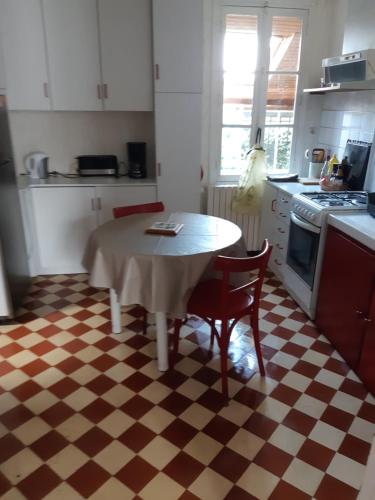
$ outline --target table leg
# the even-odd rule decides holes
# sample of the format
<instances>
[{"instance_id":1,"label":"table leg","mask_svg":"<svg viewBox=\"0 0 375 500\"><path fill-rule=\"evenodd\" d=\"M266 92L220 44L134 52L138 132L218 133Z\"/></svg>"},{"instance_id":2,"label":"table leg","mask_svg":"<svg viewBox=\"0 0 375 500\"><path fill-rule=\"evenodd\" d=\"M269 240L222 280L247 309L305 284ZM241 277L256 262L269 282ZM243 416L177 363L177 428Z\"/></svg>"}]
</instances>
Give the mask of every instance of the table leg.
<instances>
[{"instance_id":1,"label":"table leg","mask_svg":"<svg viewBox=\"0 0 375 500\"><path fill-rule=\"evenodd\" d=\"M112 333L117 334L121 333L121 307L115 290L111 288L110 291L110 297L111 315L112 329Z\"/></svg>"},{"instance_id":2,"label":"table leg","mask_svg":"<svg viewBox=\"0 0 375 500\"><path fill-rule=\"evenodd\" d=\"M168 339L167 322L166 313L162 312L156 312L156 327L157 343L157 347L158 367L159 371L168 371Z\"/></svg>"}]
</instances>

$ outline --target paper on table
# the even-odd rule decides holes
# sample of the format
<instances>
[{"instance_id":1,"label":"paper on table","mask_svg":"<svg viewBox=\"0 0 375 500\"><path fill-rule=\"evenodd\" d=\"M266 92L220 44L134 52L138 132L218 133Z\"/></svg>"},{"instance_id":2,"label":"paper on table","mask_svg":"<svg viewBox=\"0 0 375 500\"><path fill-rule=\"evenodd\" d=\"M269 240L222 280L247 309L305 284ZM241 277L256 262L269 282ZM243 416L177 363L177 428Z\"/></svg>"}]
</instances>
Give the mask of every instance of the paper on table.
<instances>
[{"instance_id":1,"label":"paper on table","mask_svg":"<svg viewBox=\"0 0 375 500\"><path fill-rule=\"evenodd\" d=\"M169 235L173 236L178 234L178 232L182 229L183 225L183 224L171 222L155 222L151 226L147 228L145 232L151 234L156 234Z\"/></svg>"}]
</instances>

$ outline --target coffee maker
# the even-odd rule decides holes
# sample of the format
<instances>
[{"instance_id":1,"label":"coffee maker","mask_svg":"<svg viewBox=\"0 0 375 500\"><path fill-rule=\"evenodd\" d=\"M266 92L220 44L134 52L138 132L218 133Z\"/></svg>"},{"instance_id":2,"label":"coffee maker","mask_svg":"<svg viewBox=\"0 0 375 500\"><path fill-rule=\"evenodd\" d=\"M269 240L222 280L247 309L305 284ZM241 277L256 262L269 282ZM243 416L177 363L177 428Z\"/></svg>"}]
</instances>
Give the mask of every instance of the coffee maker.
<instances>
[{"instance_id":1,"label":"coffee maker","mask_svg":"<svg viewBox=\"0 0 375 500\"><path fill-rule=\"evenodd\" d=\"M146 142L127 142L128 168L128 174L130 178L144 178L147 176L146 165Z\"/></svg>"}]
</instances>

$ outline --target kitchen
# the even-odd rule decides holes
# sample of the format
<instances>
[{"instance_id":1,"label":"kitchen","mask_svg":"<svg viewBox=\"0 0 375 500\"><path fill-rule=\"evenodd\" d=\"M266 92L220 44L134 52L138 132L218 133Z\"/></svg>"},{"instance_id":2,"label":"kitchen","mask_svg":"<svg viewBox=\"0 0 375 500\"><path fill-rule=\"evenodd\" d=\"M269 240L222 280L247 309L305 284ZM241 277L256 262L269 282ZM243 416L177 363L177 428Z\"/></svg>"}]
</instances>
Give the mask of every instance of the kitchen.
<instances>
[{"instance_id":1,"label":"kitchen","mask_svg":"<svg viewBox=\"0 0 375 500\"><path fill-rule=\"evenodd\" d=\"M149 364L142 365L149 353L148 341L122 334L128 356L137 354L127 367L129 377L137 367L140 388L124 384L115 362L125 359L108 335L108 300L86 283L81 260L87 239L94 229L112 218L113 206L162 201L172 210L206 212L208 186L217 182L217 163L213 160L212 121L217 103L211 93L215 44L211 42L218 11L225 2L192 2L156 0L152 9L150 1L58 1L9 1L5 26L2 30L7 84L0 69L0 88L6 89L10 124L30 272L34 276L32 293L22 311L26 322L16 328L6 325L0 342L5 392L0 396L6 416L1 429L15 450L5 456L2 470L3 495L28 495L28 487L49 477L52 486L35 497L66 495L104 495L154 498L151 485L159 492L169 488L173 499L185 494L201 498L238 498L246 492L258 498L329 498L329 493L353 499L360 488L373 433L373 400L357 377L286 294L271 276L266 284L261 320L264 350L268 368L266 383L256 377L242 378L255 367L232 372L233 398L227 410L211 400L216 392L217 374L214 362L195 375L199 354L187 365L180 361L177 380L159 379ZM300 94L297 101L299 130L291 170L306 178L309 166L302 153L319 146L344 158L347 139L373 143L375 123L375 90L321 95ZM304 8L309 14L305 40L306 50L299 75L301 89L319 87L322 58L375 46L370 19L374 8L371 0L363 0L362 10L353 2L304 1L240 2L239 6ZM289 290L285 273L287 233L274 240L274 228L286 231L295 193L318 189L297 183L267 183L259 232L254 229L254 251L265 236L274 243L271 268ZM146 178L75 178L79 155L116 155L122 176L129 166L128 143L146 143ZM354 216L330 212L327 223L354 238L371 262L371 217L360 227ZM26 175L24 157L39 151L49 158L48 169L63 174L35 180ZM205 427L214 413L215 419L245 427L226 439ZM364 307L359 310L361 337L356 339L357 358L348 362L355 369L366 335L371 312ZM328 269L350 269L344 255L333 265L320 260L330 282L339 273ZM55 397L64 399L59 406L76 425L59 418L56 427L47 405L59 405ZM137 448L127 432L138 424L150 441ZM131 332L140 331L138 310L122 315ZM171 394L182 407L176 422L171 417L178 410L159 402ZM370 155L365 190L373 191L374 163ZM178 458L185 466L185 480L168 468ZM197 400L204 383L210 386L207 395L185 410L186 398ZM91 416L90 406L98 393L103 416ZM88 483L87 470L99 475L94 489L80 485ZM50 402L35 410L39 389ZM23 418L11 425L10 418L21 405ZM142 475L150 478L135 486L127 477ZM46 378L37 363L49 363L50 382ZM28 411L37 414L34 428L27 427ZM84 443L86 431L97 443L97 450ZM194 327L185 343L186 353L192 351ZM328 289L324 305L333 310L328 299L341 284ZM371 389L373 373L362 376ZM26 349L25 359L15 358L21 347ZM60 357L53 361L50 353L56 346ZM231 472L228 463L237 462L238 473ZM13 363L20 380L7 371ZM271 454L278 454L279 465L272 465ZM111 451L118 458L118 467L110 460ZM347 284L355 296L354 279ZM238 395L245 379L247 392ZM342 419L337 429L332 415ZM249 423L245 412L255 410ZM355 446L362 451L359 458L354 453ZM298 415L302 428L292 421ZM19 468L29 458L30 467ZM28 383L24 378L26 372L32 374ZM151 446L161 449L159 458ZM151 386L142 387L146 376ZM110 414L108 404L117 408ZM335 317L340 315L340 302Z\"/></svg>"}]
</instances>

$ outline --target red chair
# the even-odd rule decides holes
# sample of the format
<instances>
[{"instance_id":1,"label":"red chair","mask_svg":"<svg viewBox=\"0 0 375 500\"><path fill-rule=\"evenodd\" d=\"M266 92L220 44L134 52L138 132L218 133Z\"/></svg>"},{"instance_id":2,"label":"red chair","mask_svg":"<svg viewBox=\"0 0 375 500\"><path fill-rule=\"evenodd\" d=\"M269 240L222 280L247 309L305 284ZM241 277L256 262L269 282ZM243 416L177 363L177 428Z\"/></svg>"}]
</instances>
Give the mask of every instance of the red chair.
<instances>
[{"instance_id":1,"label":"red chair","mask_svg":"<svg viewBox=\"0 0 375 500\"><path fill-rule=\"evenodd\" d=\"M134 214L163 212L165 209L163 202L154 202L152 203L140 204L136 205L117 207L113 208L113 214L114 218L120 218L125 216L129 216ZM145 335L147 332L147 310L143 308L143 334Z\"/></svg>"},{"instance_id":2,"label":"red chair","mask_svg":"<svg viewBox=\"0 0 375 500\"><path fill-rule=\"evenodd\" d=\"M135 214L148 213L152 213L163 212L165 209L163 202L152 202L154 203L149 203L136 205L126 206L113 208L113 214L114 218L118 218Z\"/></svg>"},{"instance_id":3,"label":"red chair","mask_svg":"<svg viewBox=\"0 0 375 500\"><path fill-rule=\"evenodd\" d=\"M231 332L238 321L246 315L250 315L250 323L252 330L260 374L264 376L265 372L263 363L259 337L258 316L261 291L267 265L272 249L267 240L265 240L260 254L254 257L239 258L220 256L216 257L214 263L214 269L223 273L222 279L212 279L199 283L195 288L188 302L187 313L200 317L211 326L211 347L216 336L220 350L222 379L222 394L228 399L227 361L227 355ZM250 280L241 286L235 287L230 284L230 274L239 272L252 272ZM172 356L172 364L176 360L179 342L179 336L182 320L176 319L175 323ZM221 329L220 334L215 325L216 320L221 320Z\"/></svg>"}]
</instances>

